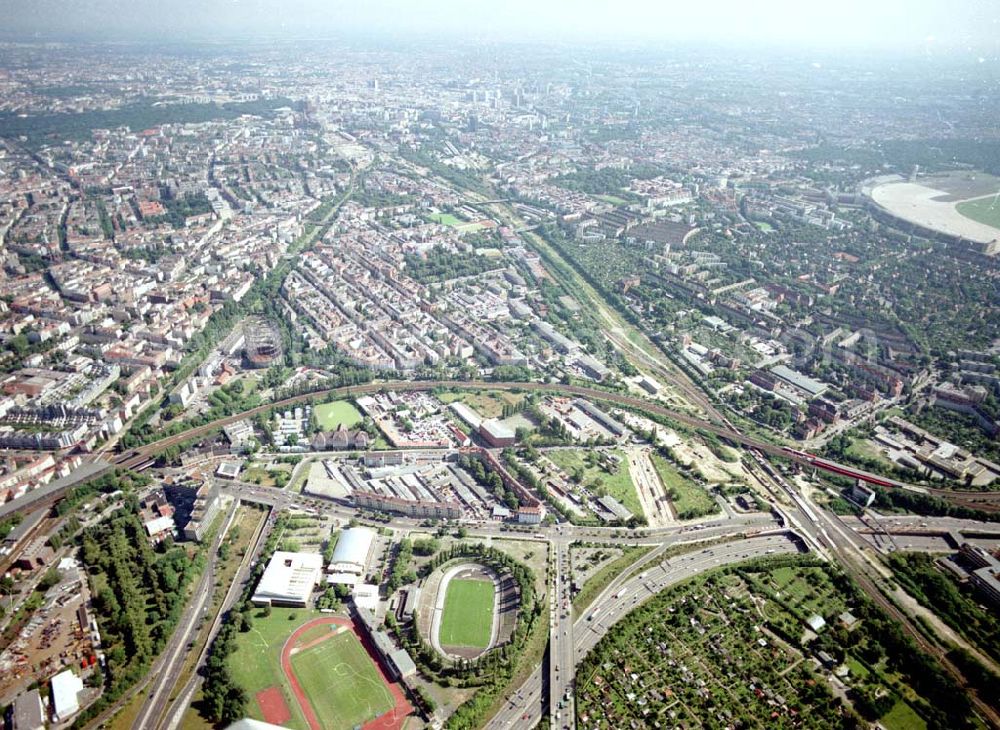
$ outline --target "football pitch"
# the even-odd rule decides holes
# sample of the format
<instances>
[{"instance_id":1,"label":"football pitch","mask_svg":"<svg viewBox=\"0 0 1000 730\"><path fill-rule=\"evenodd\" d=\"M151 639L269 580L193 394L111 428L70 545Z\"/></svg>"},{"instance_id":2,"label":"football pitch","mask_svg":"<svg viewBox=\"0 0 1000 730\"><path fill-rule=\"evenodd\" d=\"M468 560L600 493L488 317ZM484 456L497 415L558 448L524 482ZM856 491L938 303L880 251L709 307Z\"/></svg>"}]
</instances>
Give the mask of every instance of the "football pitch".
<instances>
[{"instance_id":1,"label":"football pitch","mask_svg":"<svg viewBox=\"0 0 1000 730\"><path fill-rule=\"evenodd\" d=\"M448 583L443 614L439 631L439 641L442 646L482 648L486 648L491 641L494 601L494 587L492 581L469 579L453 579Z\"/></svg>"},{"instance_id":2,"label":"football pitch","mask_svg":"<svg viewBox=\"0 0 1000 730\"><path fill-rule=\"evenodd\" d=\"M329 403L321 404L314 407L314 412L320 427L324 430L333 430L342 425L349 429L362 421L361 413L348 401L336 401Z\"/></svg>"},{"instance_id":3,"label":"football pitch","mask_svg":"<svg viewBox=\"0 0 1000 730\"><path fill-rule=\"evenodd\" d=\"M956 208L960 214L975 221L995 228L1000 229L1000 198L994 195L957 203Z\"/></svg>"},{"instance_id":4,"label":"football pitch","mask_svg":"<svg viewBox=\"0 0 1000 730\"><path fill-rule=\"evenodd\" d=\"M358 727L392 709L395 700L379 674L372 660L354 633L349 630L340 630L336 635L313 646L293 654L291 658L292 668L322 727L336 730Z\"/></svg>"},{"instance_id":5,"label":"football pitch","mask_svg":"<svg viewBox=\"0 0 1000 730\"><path fill-rule=\"evenodd\" d=\"M436 213L428 216L432 221L440 224L455 227L463 225L466 222L453 215L448 213Z\"/></svg>"}]
</instances>

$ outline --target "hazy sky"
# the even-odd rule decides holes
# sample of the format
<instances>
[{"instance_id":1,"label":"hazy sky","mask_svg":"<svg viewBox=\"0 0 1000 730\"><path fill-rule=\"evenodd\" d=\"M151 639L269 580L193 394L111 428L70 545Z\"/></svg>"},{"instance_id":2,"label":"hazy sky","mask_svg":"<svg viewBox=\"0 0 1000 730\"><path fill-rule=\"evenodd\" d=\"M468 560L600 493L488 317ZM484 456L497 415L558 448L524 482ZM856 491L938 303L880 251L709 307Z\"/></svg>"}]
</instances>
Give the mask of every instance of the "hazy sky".
<instances>
[{"instance_id":1,"label":"hazy sky","mask_svg":"<svg viewBox=\"0 0 1000 730\"><path fill-rule=\"evenodd\" d=\"M434 33L471 38L690 40L841 47L856 46L918 48L924 44L995 51L1000 38L1000 0L489 0L191 0L0 0L0 14L9 33L42 32L114 36L159 35L166 39L192 34L204 37L287 33L296 35Z\"/></svg>"}]
</instances>

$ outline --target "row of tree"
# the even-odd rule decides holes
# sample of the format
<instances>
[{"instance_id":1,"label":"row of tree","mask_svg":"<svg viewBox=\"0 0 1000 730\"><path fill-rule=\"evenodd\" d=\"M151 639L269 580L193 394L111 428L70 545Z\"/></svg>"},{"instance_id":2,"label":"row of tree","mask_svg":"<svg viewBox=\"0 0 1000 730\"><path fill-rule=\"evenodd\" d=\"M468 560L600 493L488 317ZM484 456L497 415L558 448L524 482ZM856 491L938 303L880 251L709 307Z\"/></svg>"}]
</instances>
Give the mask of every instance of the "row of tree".
<instances>
[{"instance_id":1,"label":"row of tree","mask_svg":"<svg viewBox=\"0 0 1000 730\"><path fill-rule=\"evenodd\" d=\"M433 559L421 567L421 574L425 576L454 560L470 558L494 569L501 578L501 582L512 580L517 587L518 603L516 624L511 640L475 658L451 662L439 653L425 640L414 622L402 627L391 615L386 617L386 626L412 655L424 675L441 684L480 688L472 698L458 708L448 721L448 727L471 728L482 722L486 713L512 677L529 636L538 627L544 628L539 620L543 609L542 603L535 599L534 574L529 568L504 552L480 543L455 543L451 547L437 552Z\"/></svg>"},{"instance_id":2,"label":"row of tree","mask_svg":"<svg viewBox=\"0 0 1000 730\"><path fill-rule=\"evenodd\" d=\"M521 505L516 493L506 488L501 475L479 459L464 453L459 455L458 465L472 475L476 482L485 488L501 503L514 511Z\"/></svg>"},{"instance_id":3,"label":"row of tree","mask_svg":"<svg viewBox=\"0 0 1000 730\"><path fill-rule=\"evenodd\" d=\"M401 585L409 584L415 582L417 578L416 573L410 569L410 564L413 554L413 543L405 537L397 545L386 586L386 592L390 595L396 591Z\"/></svg>"},{"instance_id":4,"label":"row of tree","mask_svg":"<svg viewBox=\"0 0 1000 730\"><path fill-rule=\"evenodd\" d=\"M202 714L206 719L224 725L228 725L245 716L249 698L245 689L234 680L229 668L229 658L236 651L238 634L242 631L249 631L252 626L252 606L250 599L267 563L277 548L281 537L291 518L286 512L277 517L274 525L266 540L256 564L246 583L241 599L228 614L211 646L204 671ZM264 611L269 616L271 610L268 606Z\"/></svg>"},{"instance_id":5,"label":"row of tree","mask_svg":"<svg viewBox=\"0 0 1000 730\"><path fill-rule=\"evenodd\" d=\"M946 623L988 654L1000 663L1000 615L982 606L973 586L967 583L960 586L956 581L937 568L933 556L921 553L895 552L889 556L889 563L896 578L912 596L939 615Z\"/></svg>"},{"instance_id":6,"label":"row of tree","mask_svg":"<svg viewBox=\"0 0 1000 730\"><path fill-rule=\"evenodd\" d=\"M106 520L84 530L80 538L80 557L90 577L93 609L101 632L106 661L104 676L105 690L100 699L78 718L77 723L83 723L100 712L146 675L152 661L163 648L177 624L187 596L187 587L204 562L204 554L199 548L192 553L168 539L154 548L150 543L138 514L138 499L129 487L124 507ZM99 480L105 487L115 485L114 475Z\"/></svg>"}]
</instances>

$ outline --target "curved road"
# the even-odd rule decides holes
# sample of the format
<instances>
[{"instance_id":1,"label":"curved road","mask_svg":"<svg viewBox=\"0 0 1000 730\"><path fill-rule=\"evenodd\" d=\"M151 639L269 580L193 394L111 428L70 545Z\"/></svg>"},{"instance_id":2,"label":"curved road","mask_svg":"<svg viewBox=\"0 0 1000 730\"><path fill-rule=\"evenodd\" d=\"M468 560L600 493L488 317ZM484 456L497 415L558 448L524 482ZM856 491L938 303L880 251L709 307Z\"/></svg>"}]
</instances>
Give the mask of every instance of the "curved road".
<instances>
[{"instance_id":1,"label":"curved road","mask_svg":"<svg viewBox=\"0 0 1000 730\"><path fill-rule=\"evenodd\" d=\"M592 604L593 608L574 622L572 626L575 661L579 662L622 617L663 589L713 568L772 553L799 553L799 546L787 531L776 534L762 535L700 549L660 561L636 575L634 566L610 584ZM487 730L504 730L533 726L542 718L543 700L543 683L542 670L540 666L519 689L509 697L505 705L486 726ZM653 564L660 551L650 554L644 564L648 566ZM561 717L557 726L563 727Z\"/></svg>"}]
</instances>

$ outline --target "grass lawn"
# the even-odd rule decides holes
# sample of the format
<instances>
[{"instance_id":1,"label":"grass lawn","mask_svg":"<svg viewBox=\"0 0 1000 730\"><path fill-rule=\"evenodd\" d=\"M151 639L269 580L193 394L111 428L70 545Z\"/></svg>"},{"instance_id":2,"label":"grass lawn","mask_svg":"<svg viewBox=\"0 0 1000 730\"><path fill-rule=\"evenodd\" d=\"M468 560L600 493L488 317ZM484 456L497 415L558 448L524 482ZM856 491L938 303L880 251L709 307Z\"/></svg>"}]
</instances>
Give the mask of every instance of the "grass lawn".
<instances>
[{"instance_id":1,"label":"grass lawn","mask_svg":"<svg viewBox=\"0 0 1000 730\"><path fill-rule=\"evenodd\" d=\"M879 722L888 730L924 730L927 726L924 720L916 714L914 710L906 703L900 699L887 714L880 718Z\"/></svg>"},{"instance_id":2,"label":"grass lawn","mask_svg":"<svg viewBox=\"0 0 1000 730\"><path fill-rule=\"evenodd\" d=\"M679 519L689 519L709 515L718 511L718 505L709 493L683 476L665 459L657 453L652 453L650 457L657 473L663 484Z\"/></svg>"},{"instance_id":3,"label":"grass lawn","mask_svg":"<svg viewBox=\"0 0 1000 730\"><path fill-rule=\"evenodd\" d=\"M629 472L628 462L625 454L617 449L610 452L622 460L615 473L608 473L601 465L589 466L586 459L586 452L581 450L560 449L546 452L546 456L569 475L578 467L583 469L583 485L593 488L595 480L600 479L603 487L609 495L617 500L636 516L642 516L644 513Z\"/></svg>"},{"instance_id":4,"label":"grass lawn","mask_svg":"<svg viewBox=\"0 0 1000 730\"><path fill-rule=\"evenodd\" d=\"M614 195L604 194L593 196L598 199L613 205L623 205L629 202L620 197Z\"/></svg>"},{"instance_id":5,"label":"grass lawn","mask_svg":"<svg viewBox=\"0 0 1000 730\"><path fill-rule=\"evenodd\" d=\"M274 476L266 469L262 466L258 465L254 465L243 470L239 478L243 481L250 482L261 486L270 487L274 487L276 483Z\"/></svg>"},{"instance_id":6,"label":"grass lawn","mask_svg":"<svg viewBox=\"0 0 1000 730\"><path fill-rule=\"evenodd\" d=\"M789 602L795 605L805 602L809 594L809 586L802 580L797 578L786 584L781 590L782 596Z\"/></svg>"},{"instance_id":7,"label":"grass lawn","mask_svg":"<svg viewBox=\"0 0 1000 730\"><path fill-rule=\"evenodd\" d=\"M294 654L291 659L292 667L322 726L336 730L358 727L390 710L394 704L394 699L379 675L373 662L352 630L342 630L333 637L309 649Z\"/></svg>"},{"instance_id":8,"label":"grass lawn","mask_svg":"<svg viewBox=\"0 0 1000 730\"><path fill-rule=\"evenodd\" d=\"M774 230L773 226L766 222L762 221L755 221L754 223L760 231L765 232L770 232Z\"/></svg>"},{"instance_id":9,"label":"grass lawn","mask_svg":"<svg viewBox=\"0 0 1000 730\"><path fill-rule=\"evenodd\" d=\"M448 583L444 609L439 631L439 640L442 646L455 646L479 648L486 648L491 640L494 600L494 587L492 581L463 579L453 579Z\"/></svg>"},{"instance_id":10,"label":"grass lawn","mask_svg":"<svg viewBox=\"0 0 1000 730\"><path fill-rule=\"evenodd\" d=\"M867 439L858 438L853 440L846 450L847 454L857 459L873 459L884 465L885 468L891 469L895 466L889 459L885 457L875 445Z\"/></svg>"},{"instance_id":11,"label":"grass lawn","mask_svg":"<svg viewBox=\"0 0 1000 730\"><path fill-rule=\"evenodd\" d=\"M299 635L296 640L297 644L301 646L310 643L315 640L329 635L339 628L337 625L329 624L321 624L308 629Z\"/></svg>"},{"instance_id":12,"label":"grass lawn","mask_svg":"<svg viewBox=\"0 0 1000 730\"><path fill-rule=\"evenodd\" d=\"M102 725L110 730L130 730L135 724L135 722L144 704L148 697L148 689L137 693L111 720Z\"/></svg>"},{"instance_id":13,"label":"grass lawn","mask_svg":"<svg viewBox=\"0 0 1000 730\"><path fill-rule=\"evenodd\" d=\"M585 613L590 605L610 583L629 567L653 548L648 546L627 547L622 555L604 566L585 583L580 591L572 600L573 617L577 618Z\"/></svg>"},{"instance_id":14,"label":"grass lawn","mask_svg":"<svg viewBox=\"0 0 1000 730\"><path fill-rule=\"evenodd\" d=\"M466 222L451 214L447 213L436 213L428 215L428 218L433 222L444 225L456 227L465 224Z\"/></svg>"},{"instance_id":15,"label":"grass lawn","mask_svg":"<svg viewBox=\"0 0 1000 730\"><path fill-rule=\"evenodd\" d=\"M349 401L336 401L315 406L314 411L320 427L324 430L334 430L342 424L349 429L362 421L362 414Z\"/></svg>"},{"instance_id":16,"label":"grass lawn","mask_svg":"<svg viewBox=\"0 0 1000 730\"><path fill-rule=\"evenodd\" d=\"M870 676L870 672L859 660L849 654L845 659L845 663L849 669L852 676L857 678L863 680Z\"/></svg>"},{"instance_id":17,"label":"grass lawn","mask_svg":"<svg viewBox=\"0 0 1000 730\"><path fill-rule=\"evenodd\" d=\"M782 567L776 569L771 572L771 580L776 586L778 590L782 590L790 583L795 580L796 576L795 570L790 567Z\"/></svg>"},{"instance_id":18,"label":"grass lawn","mask_svg":"<svg viewBox=\"0 0 1000 730\"><path fill-rule=\"evenodd\" d=\"M253 612L253 625L249 632L237 634L236 651L228 658L228 666L236 683L246 689L250 698L247 711L252 718L260 720L264 719L254 698L257 693L272 686L280 687L293 717L286 726L302 730L308 730L308 726L286 684L280 667L280 652L286 640L296 628L321 614L317 611L274 607L270 617L262 617L260 609ZM294 620L289 620L289 616L294 616Z\"/></svg>"},{"instance_id":19,"label":"grass lawn","mask_svg":"<svg viewBox=\"0 0 1000 730\"><path fill-rule=\"evenodd\" d=\"M973 200L958 203L955 208L962 215L973 220L995 228L1000 229L1000 200L995 196L991 195Z\"/></svg>"}]
</instances>

